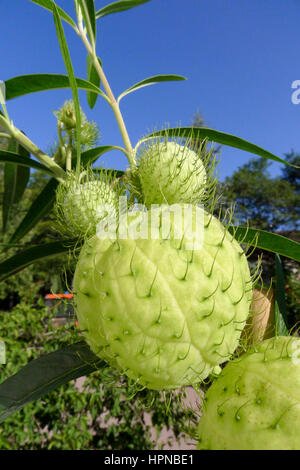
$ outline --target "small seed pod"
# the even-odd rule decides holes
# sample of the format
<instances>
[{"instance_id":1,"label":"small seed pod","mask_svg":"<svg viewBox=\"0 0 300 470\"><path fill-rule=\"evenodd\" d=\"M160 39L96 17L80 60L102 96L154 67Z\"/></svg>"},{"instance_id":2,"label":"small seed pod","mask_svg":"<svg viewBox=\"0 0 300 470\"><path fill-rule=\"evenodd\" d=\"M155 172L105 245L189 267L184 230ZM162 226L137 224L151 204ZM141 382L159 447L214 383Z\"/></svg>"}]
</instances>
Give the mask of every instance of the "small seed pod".
<instances>
[{"instance_id":1,"label":"small seed pod","mask_svg":"<svg viewBox=\"0 0 300 470\"><path fill-rule=\"evenodd\" d=\"M95 234L100 221L109 216L115 216L118 209L118 191L112 188L113 176L114 175L101 171L97 178L90 170L82 173L81 177L77 178L75 174L70 173L66 181L58 186L56 197L55 214L56 212L56 228L61 234L77 238L85 238ZM118 185L113 186L118 190Z\"/></svg>"},{"instance_id":2,"label":"small seed pod","mask_svg":"<svg viewBox=\"0 0 300 470\"><path fill-rule=\"evenodd\" d=\"M211 168L207 168L213 159L212 153L207 152L197 153L188 147L188 142L182 145L175 141L157 139L143 145L139 157L137 173L140 183L143 201L148 208L153 204L163 204L186 203L197 204L204 203L209 197L212 191L214 184Z\"/></svg>"},{"instance_id":3,"label":"small seed pod","mask_svg":"<svg viewBox=\"0 0 300 470\"><path fill-rule=\"evenodd\" d=\"M203 412L197 429L199 450L300 450L300 338L288 336L278 336L264 341L259 345L249 349L247 353L229 362L208 390L204 401Z\"/></svg>"}]
</instances>

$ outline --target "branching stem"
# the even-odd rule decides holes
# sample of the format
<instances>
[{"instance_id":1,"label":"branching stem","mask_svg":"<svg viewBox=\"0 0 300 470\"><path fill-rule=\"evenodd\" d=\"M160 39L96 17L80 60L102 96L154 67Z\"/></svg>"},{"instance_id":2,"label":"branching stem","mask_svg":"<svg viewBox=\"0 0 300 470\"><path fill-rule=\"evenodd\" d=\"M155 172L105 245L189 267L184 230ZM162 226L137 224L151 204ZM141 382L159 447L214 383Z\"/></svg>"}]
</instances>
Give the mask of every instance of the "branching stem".
<instances>
[{"instance_id":1,"label":"branching stem","mask_svg":"<svg viewBox=\"0 0 300 470\"><path fill-rule=\"evenodd\" d=\"M11 136L15 139L27 150L33 155L43 164L49 168L54 174L59 181L64 181L65 177L65 171L46 154L38 147L26 136L9 121L5 117L0 115L0 123L8 132Z\"/></svg>"},{"instance_id":2,"label":"branching stem","mask_svg":"<svg viewBox=\"0 0 300 470\"><path fill-rule=\"evenodd\" d=\"M82 26L79 22L77 33L81 38L92 60L94 66L100 78L102 84L104 88L110 105L113 111L123 139L126 151L126 154L131 167L134 168L136 167L136 162L133 149L128 134L118 103L112 91L108 81L102 68L98 60L97 55L95 50L90 43L87 37L85 29L84 30Z\"/></svg>"}]
</instances>

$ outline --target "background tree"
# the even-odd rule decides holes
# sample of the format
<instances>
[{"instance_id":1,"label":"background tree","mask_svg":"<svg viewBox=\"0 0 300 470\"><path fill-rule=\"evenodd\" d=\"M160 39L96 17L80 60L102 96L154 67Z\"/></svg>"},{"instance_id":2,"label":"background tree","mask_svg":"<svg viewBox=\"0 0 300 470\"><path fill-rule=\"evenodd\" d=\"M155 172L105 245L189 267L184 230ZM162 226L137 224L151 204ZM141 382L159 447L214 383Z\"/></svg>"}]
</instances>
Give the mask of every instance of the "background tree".
<instances>
[{"instance_id":1,"label":"background tree","mask_svg":"<svg viewBox=\"0 0 300 470\"><path fill-rule=\"evenodd\" d=\"M295 153L295 151L291 149L291 152L286 154L285 155L287 161L293 165L298 166L298 169L293 166L284 166L282 169L282 178L286 181L293 185L294 189L298 194L300 191L300 173L299 169L300 165L300 153Z\"/></svg>"},{"instance_id":2,"label":"background tree","mask_svg":"<svg viewBox=\"0 0 300 470\"><path fill-rule=\"evenodd\" d=\"M252 228L264 230L286 236L296 241L300 242L299 221L300 207L299 170L290 166L282 166L280 176L272 177L269 172L270 163L264 159L251 159L248 163L238 168L230 177L226 177L225 181L218 186L222 195L220 203L224 213L227 208L234 205L234 212L233 223L239 225L247 225ZM299 265L288 258L281 257L283 266L286 285L286 295L287 311L291 327L300 320L300 306L299 302L300 284ZM274 254L260 249L255 249L249 259L250 264L255 264L259 256L262 256L262 281L265 287L276 284ZM286 154L286 160L290 163L300 166L300 155L293 152Z\"/></svg>"},{"instance_id":3,"label":"background tree","mask_svg":"<svg viewBox=\"0 0 300 470\"><path fill-rule=\"evenodd\" d=\"M299 228L299 206L300 201L299 192L289 179L296 179L296 174L291 173L283 174L278 177L271 177L268 170L271 164L265 159L253 159L236 170L232 176L226 178L222 185L223 193L223 202L227 205L233 203L235 204L235 218L238 223L242 225L248 222L251 227L260 229L273 231L296 230Z\"/></svg>"},{"instance_id":4,"label":"background tree","mask_svg":"<svg viewBox=\"0 0 300 470\"><path fill-rule=\"evenodd\" d=\"M194 152L204 151L211 147L212 151L212 159L218 155L220 153L221 147L220 145L215 145L211 146L205 139L192 139L189 144L192 150L196 151ZM192 121L192 127L194 128L198 128L207 127L209 126L198 109L194 115L193 114Z\"/></svg>"}]
</instances>

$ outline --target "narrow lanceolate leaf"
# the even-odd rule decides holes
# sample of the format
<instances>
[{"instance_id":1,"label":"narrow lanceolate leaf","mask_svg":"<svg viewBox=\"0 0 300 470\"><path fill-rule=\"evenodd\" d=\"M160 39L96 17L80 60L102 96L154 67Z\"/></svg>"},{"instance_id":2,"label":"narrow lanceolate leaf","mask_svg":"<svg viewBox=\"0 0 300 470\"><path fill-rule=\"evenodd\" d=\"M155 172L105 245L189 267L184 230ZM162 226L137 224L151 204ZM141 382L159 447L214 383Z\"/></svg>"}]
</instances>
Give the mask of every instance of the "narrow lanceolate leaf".
<instances>
[{"instance_id":1,"label":"narrow lanceolate leaf","mask_svg":"<svg viewBox=\"0 0 300 470\"><path fill-rule=\"evenodd\" d=\"M10 212L14 203L18 203L21 198L24 192L28 182L29 178L30 171L28 167L21 167L14 164L10 162L6 162L4 166L4 192L3 196L2 219L2 226L3 234L6 230ZM29 159L30 155L29 152L18 144L14 139L10 139L8 145L8 151L19 152L24 159Z\"/></svg>"},{"instance_id":2,"label":"narrow lanceolate leaf","mask_svg":"<svg viewBox=\"0 0 300 470\"><path fill-rule=\"evenodd\" d=\"M61 18L65 21L71 26L75 29L76 29L76 24L73 20L64 10L57 6L57 9L59 14ZM53 4L52 0L30 0L34 3L52 12L53 12Z\"/></svg>"},{"instance_id":3,"label":"narrow lanceolate leaf","mask_svg":"<svg viewBox=\"0 0 300 470\"><path fill-rule=\"evenodd\" d=\"M96 22L95 9L94 0L78 0L81 10L88 36L92 45L94 46L96 41Z\"/></svg>"},{"instance_id":4,"label":"narrow lanceolate leaf","mask_svg":"<svg viewBox=\"0 0 300 470\"><path fill-rule=\"evenodd\" d=\"M181 76L172 74L168 74L170 75L158 75L147 78L135 84L120 94L118 98L118 103L125 96L130 93L144 87L155 84L164 82L175 81L179 81L186 80L186 77Z\"/></svg>"},{"instance_id":5,"label":"narrow lanceolate leaf","mask_svg":"<svg viewBox=\"0 0 300 470\"><path fill-rule=\"evenodd\" d=\"M125 175L125 171L121 170L109 169L101 169L101 172L108 173L106 174L112 175L112 174L117 178L121 178ZM96 176L99 175L99 169L95 168L93 168L93 171Z\"/></svg>"},{"instance_id":6,"label":"narrow lanceolate leaf","mask_svg":"<svg viewBox=\"0 0 300 470\"><path fill-rule=\"evenodd\" d=\"M206 140L235 148L269 159L288 165L294 166L279 157L260 147L236 136L211 129L205 128L181 127L183 128L172 128L159 131L150 134L140 141L137 146L142 142L155 136L161 136L178 137L192 139L197 139Z\"/></svg>"},{"instance_id":7,"label":"narrow lanceolate leaf","mask_svg":"<svg viewBox=\"0 0 300 470\"><path fill-rule=\"evenodd\" d=\"M264 250L279 254L279 255L287 257L300 262L300 243L279 235L269 232L257 229L252 229L247 227L237 226L230 226L229 230L235 237L239 242L251 245Z\"/></svg>"},{"instance_id":8,"label":"narrow lanceolate leaf","mask_svg":"<svg viewBox=\"0 0 300 470\"><path fill-rule=\"evenodd\" d=\"M96 19L103 17L110 14L125 11L143 4L148 2L151 0L120 0L122 1L117 1L105 6L101 9L96 12Z\"/></svg>"},{"instance_id":9,"label":"narrow lanceolate leaf","mask_svg":"<svg viewBox=\"0 0 300 470\"><path fill-rule=\"evenodd\" d=\"M10 239L10 243L16 243L23 237L45 216L50 212L53 206L55 199L55 193L58 183L58 181L54 178L52 178L33 202L31 206L27 212L25 216Z\"/></svg>"},{"instance_id":10,"label":"narrow lanceolate leaf","mask_svg":"<svg viewBox=\"0 0 300 470\"><path fill-rule=\"evenodd\" d=\"M276 335L285 336L289 335L288 321L286 312L285 291L285 283L283 270L281 260L279 255L275 253L276 278L276 287L275 294L276 292L275 305L275 327Z\"/></svg>"},{"instance_id":11,"label":"narrow lanceolate leaf","mask_svg":"<svg viewBox=\"0 0 300 470\"><path fill-rule=\"evenodd\" d=\"M100 89L100 78L92 61L90 54L88 54L87 57L87 77L89 82L94 84L94 85ZM91 109L94 107L98 97L98 94L90 91L87 91L87 97L88 103ZM102 63L100 58L98 58L99 63L102 68Z\"/></svg>"},{"instance_id":12,"label":"narrow lanceolate leaf","mask_svg":"<svg viewBox=\"0 0 300 470\"><path fill-rule=\"evenodd\" d=\"M31 264L38 261L49 257L58 255L63 254L68 252L70 248L74 248L74 241L55 241L57 242L52 242L41 245L28 248L17 254L11 257L0 263L0 282L13 275L20 271Z\"/></svg>"},{"instance_id":13,"label":"narrow lanceolate leaf","mask_svg":"<svg viewBox=\"0 0 300 470\"><path fill-rule=\"evenodd\" d=\"M112 150L120 150L124 152L124 149L121 148L116 146L104 145L106 146L101 146L95 147L86 151L82 152L81 157L81 162L83 166L94 163L100 156Z\"/></svg>"},{"instance_id":14,"label":"narrow lanceolate leaf","mask_svg":"<svg viewBox=\"0 0 300 470\"><path fill-rule=\"evenodd\" d=\"M58 74L30 74L28 75L23 75L11 78L5 81L6 91L6 101L32 93L50 90L59 89L70 88L69 76ZM78 88L94 92L106 98L105 94L96 86L92 83L86 80L80 78L76 78L76 83Z\"/></svg>"},{"instance_id":15,"label":"narrow lanceolate leaf","mask_svg":"<svg viewBox=\"0 0 300 470\"><path fill-rule=\"evenodd\" d=\"M9 215L13 202L16 187L15 186L15 177L16 171L15 173L16 166L9 163L6 163L4 167L4 192L3 196L2 215L2 232L5 233L6 231Z\"/></svg>"},{"instance_id":16,"label":"narrow lanceolate leaf","mask_svg":"<svg viewBox=\"0 0 300 470\"><path fill-rule=\"evenodd\" d=\"M52 171L48 168L42 164L34 160L12 152L0 150L0 162L6 162L11 164L18 165L30 168L33 168L44 172L47 173L52 176L54 175Z\"/></svg>"},{"instance_id":17,"label":"narrow lanceolate leaf","mask_svg":"<svg viewBox=\"0 0 300 470\"><path fill-rule=\"evenodd\" d=\"M16 186L14 199L13 203L18 203L21 199L27 186L29 180L30 174L30 168L27 166L22 166L18 165L16 168ZM18 147L18 154L22 156L29 161L30 157L30 152L28 151L23 147L19 144Z\"/></svg>"},{"instance_id":18,"label":"narrow lanceolate leaf","mask_svg":"<svg viewBox=\"0 0 300 470\"><path fill-rule=\"evenodd\" d=\"M72 380L88 375L105 366L104 362L93 354L85 342L80 342L67 346L49 354L42 355L29 363L15 374L0 384L0 422L2 422L8 417L20 409L25 405L35 400L39 399L46 394L67 383Z\"/></svg>"},{"instance_id":19,"label":"narrow lanceolate leaf","mask_svg":"<svg viewBox=\"0 0 300 470\"><path fill-rule=\"evenodd\" d=\"M2 232L5 233L9 217L9 214L13 203L16 187L16 166L9 163L5 163L4 168L4 189L2 207ZM15 151L17 146L15 141L11 138L8 142L8 151Z\"/></svg>"},{"instance_id":20,"label":"narrow lanceolate leaf","mask_svg":"<svg viewBox=\"0 0 300 470\"><path fill-rule=\"evenodd\" d=\"M62 24L57 7L54 0L52 0L53 6L53 16L62 55L68 75L72 92L73 99L75 112L76 126L76 136L77 158L77 167L80 168L80 158L81 148L80 144L81 120L81 115L79 101L77 85L72 63L69 51Z\"/></svg>"}]
</instances>

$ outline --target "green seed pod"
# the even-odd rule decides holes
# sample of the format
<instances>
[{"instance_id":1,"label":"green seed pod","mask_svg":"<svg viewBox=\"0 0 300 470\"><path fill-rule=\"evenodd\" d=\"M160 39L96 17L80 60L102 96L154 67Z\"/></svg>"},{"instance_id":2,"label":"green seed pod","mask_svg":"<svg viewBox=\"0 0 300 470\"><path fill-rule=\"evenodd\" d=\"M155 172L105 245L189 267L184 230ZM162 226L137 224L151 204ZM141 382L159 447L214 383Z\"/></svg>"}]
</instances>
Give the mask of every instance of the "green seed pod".
<instances>
[{"instance_id":1,"label":"green seed pod","mask_svg":"<svg viewBox=\"0 0 300 470\"><path fill-rule=\"evenodd\" d=\"M238 358L227 364L218 378L213 382L206 395L203 414L198 427L198 449L225 450L300 450L300 361L299 357L300 349L300 338L285 336L268 339Z\"/></svg>"},{"instance_id":2,"label":"green seed pod","mask_svg":"<svg viewBox=\"0 0 300 470\"><path fill-rule=\"evenodd\" d=\"M181 145L177 142L165 140L162 143L159 139L153 141L149 144L145 144L140 153L137 172L139 180L144 204L149 207L153 204L165 204L184 203L199 204L205 202L208 198L211 192L215 182L212 178L210 169L207 168L208 161L212 159L212 155L206 154L200 155L189 148L187 144Z\"/></svg>"},{"instance_id":3,"label":"green seed pod","mask_svg":"<svg viewBox=\"0 0 300 470\"><path fill-rule=\"evenodd\" d=\"M95 177L89 173L81 175L87 179L78 179L75 174L71 173L65 183L59 185L57 190L55 210L56 214L56 229L64 235L77 238L83 238L93 236L96 232L98 223L105 217L117 213L118 207L118 195L111 186L112 180L112 175L108 175L104 173L100 173L99 178Z\"/></svg>"},{"instance_id":4,"label":"green seed pod","mask_svg":"<svg viewBox=\"0 0 300 470\"><path fill-rule=\"evenodd\" d=\"M152 210L144 214L144 221L148 222L145 238L136 238L136 227L129 224L128 237L121 236L114 240L104 240L94 237L86 242L81 252L74 276L74 288L79 325L91 350L140 384L152 389L171 389L198 383L219 368L219 364L229 359L238 345L241 332L248 316L251 297L252 284L247 261L242 249L225 228L215 217L198 208L203 218L203 245L194 249L187 235L177 237L179 225L178 219L170 217L170 231L163 231L162 217L168 208ZM157 239L153 234L153 227L159 228ZM194 223L196 208L192 206Z\"/></svg>"}]
</instances>

